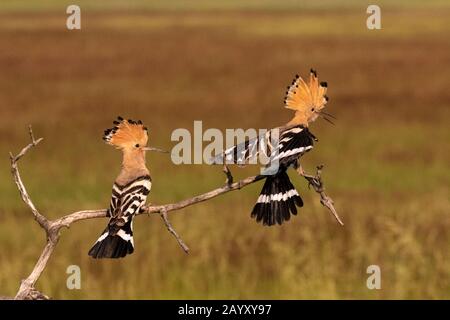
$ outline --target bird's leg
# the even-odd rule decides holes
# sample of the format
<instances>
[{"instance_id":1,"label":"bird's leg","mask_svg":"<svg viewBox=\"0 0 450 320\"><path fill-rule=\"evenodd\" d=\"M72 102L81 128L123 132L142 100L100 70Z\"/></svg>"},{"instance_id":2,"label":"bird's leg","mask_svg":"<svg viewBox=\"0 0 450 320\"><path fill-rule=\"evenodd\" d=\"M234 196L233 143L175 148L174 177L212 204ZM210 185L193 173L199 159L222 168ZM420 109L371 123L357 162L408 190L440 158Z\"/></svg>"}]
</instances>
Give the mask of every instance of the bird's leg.
<instances>
[{"instance_id":1,"label":"bird's leg","mask_svg":"<svg viewBox=\"0 0 450 320\"><path fill-rule=\"evenodd\" d=\"M226 182L229 187L233 184L233 177L230 170L226 164L224 164L223 169L224 174L225 172L226 178L227 176Z\"/></svg>"},{"instance_id":2,"label":"bird's leg","mask_svg":"<svg viewBox=\"0 0 450 320\"><path fill-rule=\"evenodd\" d=\"M308 181L308 187L309 189L312 185L316 191L320 193L319 189L322 190L322 184L320 174L323 166L319 166L317 167L317 171L315 176L310 175L306 173L298 160L294 163L294 167L298 174L303 177Z\"/></svg>"},{"instance_id":3,"label":"bird's leg","mask_svg":"<svg viewBox=\"0 0 450 320\"><path fill-rule=\"evenodd\" d=\"M139 212L142 213L146 213L149 218L151 215L150 211L147 210L148 207L152 206L152 203L148 202L140 208Z\"/></svg>"},{"instance_id":4,"label":"bird's leg","mask_svg":"<svg viewBox=\"0 0 450 320\"><path fill-rule=\"evenodd\" d=\"M311 182L311 178L313 177L306 175L306 174L299 160L297 160L294 165L294 167L297 173L301 176L305 177L308 181L308 189L312 183Z\"/></svg>"},{"instance_id":5,"label":"bird's leg","mask_svg":"<svg viewBox=\"0 0 450 320\"><path fill-rule=\"evenodd\" d=\"M315 191L320 195L320 201L322 205L328 208L335 218L339 224L343 226L344 224L338 215L336 210L334 207L334 203L331 197L326 194L322 179L321 174L323 167L322 165L317 166L316 175L311 175L307 174L302 168L298 160L297 161L294 166L299 175L303 176L308 182L308 187L312 186Z\"/></svg>"},{"instance_id":6,"label":"bird's leg","mask_svg":"<svg viewBox=\"0 0 450 320\"><path fill-rule=\"evenodd\" d=\"M304 176L305 173L300 163L298 162L300 161L297 161L295 167L296 170L299 175Z\"/></svg>"}]
</instances>

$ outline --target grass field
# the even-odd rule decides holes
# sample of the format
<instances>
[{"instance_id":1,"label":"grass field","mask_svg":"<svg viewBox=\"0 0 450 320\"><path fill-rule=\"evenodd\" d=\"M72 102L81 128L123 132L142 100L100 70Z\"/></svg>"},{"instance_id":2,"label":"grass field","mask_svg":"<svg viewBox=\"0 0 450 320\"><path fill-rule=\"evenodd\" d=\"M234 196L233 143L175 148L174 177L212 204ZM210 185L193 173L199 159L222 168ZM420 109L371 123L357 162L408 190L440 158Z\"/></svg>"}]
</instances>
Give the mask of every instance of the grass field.
<instances>
[{"instance_id":1,"label":"grass field","mask_svg":"<svg viewBox=\"0 0 450 320\"><path fill-rule=\"evenodd\" d=\"M346 0L341 7L327 0L308 5L292 1L196 2L189 7L177 1L169 7L153 1L110 1L107 8L79 1L82 11L82 31L68 31L65 27L65 1L39 1L1 1L0 16L0 295L14 295L21 279L29 274L45 243L44 235L19 197L10 174L8 151L16 152L28 142L27 125L32 123L36 135L46 139L19 164L28 190L40 211L52 219L80 209L104 208L108 204L112 182L120 166L120 154L103 143L100 136L117 115L144 120L150 129L150 145L171 149L170 133L177 128L192 128L193 120L203 120L203 128L268 128L288 121L292 113L282 108L284 90L296 73L306 76L311 66L317 69L321 80L328 80L330 101L327 109L339 119L334 127L320 120L310 128L319 139L314 150L304 157L303 166L311 172L317 164L325 164L324 177L328 191L346 225L340 228L301 178L290 175L304 199L305 205L300 214L282 227L264 228L248 217L261 187L260 183L172 214L172 222L192 250L185 256L157 216L139 216L135 224L136 253L119 261L93 261L86 253L104 227L106 220L82 221L63 231L62 238L36 288L57 299L142 299L264 298L387 299L450 298L450 152L448 148L450 107L450 32L448 3L442 2L382 2L382 30L368 31L365 26L367 4ZM220 168L198 165L174 166L166 155L152 154L147 158L154 183L149 202L158 204L177 201L222 185L225 180ZM82 290L66 289L66 267L73 264L81 266ZM373 263L382 267L382 290L368 290L366 268ZM255 174L260 168L232 169L236 179Z\"/></svg>"}]
</instances>

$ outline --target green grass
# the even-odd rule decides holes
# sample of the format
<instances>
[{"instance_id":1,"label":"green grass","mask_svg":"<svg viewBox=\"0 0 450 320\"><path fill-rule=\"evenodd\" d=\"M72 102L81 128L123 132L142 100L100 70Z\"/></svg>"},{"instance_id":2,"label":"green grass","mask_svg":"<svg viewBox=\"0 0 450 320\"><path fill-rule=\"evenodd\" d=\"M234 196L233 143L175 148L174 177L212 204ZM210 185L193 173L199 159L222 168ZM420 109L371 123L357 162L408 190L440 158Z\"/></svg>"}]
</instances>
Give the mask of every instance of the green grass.
<instances>
[{"instance_id":1,"label":"green grass","mask_svg":"<svg viewBox=\"0 0 450 320\"><path fill-rule=\"evenodd\" d=\"M36 288L57 299L202 298L302 298L349 299L450 298L449 174L448 125L450 98L448 94L450 40L445 8L435 3L390 6L383 14L383 30L369 32L365 27L365 9L360 14L354 2L347 2L351 8L313 7L286 12L282 7L294 6L293 2L227 2L220 2L215 9L204 1L193 7L176 6L176 10L153 10L155 2L128 1L131 11L118 12L124 2L108 2L108 12L79 1L85 8L82 32L68 32L54 1L43 1L40 6L26 6L20 1L5 1L0 6L0 87L0 256L0 295L14 295L21 279L29 274L44 245L45 237L21 201L10 174L8 152L16 152L28 142L27 125L32 123L36 134L46 140L20 162L21 175L37 207L51 219L81 209L103 208L108 204L111 185L120 164L120 154L103 143L100 136L118 114L143 120L150 128L150 145L171 148L170 132L179 127L191 128L194 120L202 119L204 128L266 128L286 122L292 114L282 108L283 90L296 72L305 76L312 65L329 85L330 102L327 109L339 118L335 127L319 121L310 128L319 139L314 150L304 157L304 166L311 172L317 164L325 163L324 176L328 193L332 196L346 227L339 227L304 181L292 174L292 179L306 202L299 215L281 227L263 228L248 217L260 189L261 182L170 215L173 224L192 250L185 256L158 217L139 217L135 223L136 253L120 261L92 261L86 254L107 221L102 219L75 223L63 236ZM157 204L177 201L221 186L225 179L219 167L175 165L163 154L150 154L148 162L154 182L149 201ZM65 269L73 263L82 267L82 290L67 290ZM366 289L366 267L377 263L382 269L382 291ZM236 179L255 174L259 168L232 169Z\"/></svg>"}]
</instances>

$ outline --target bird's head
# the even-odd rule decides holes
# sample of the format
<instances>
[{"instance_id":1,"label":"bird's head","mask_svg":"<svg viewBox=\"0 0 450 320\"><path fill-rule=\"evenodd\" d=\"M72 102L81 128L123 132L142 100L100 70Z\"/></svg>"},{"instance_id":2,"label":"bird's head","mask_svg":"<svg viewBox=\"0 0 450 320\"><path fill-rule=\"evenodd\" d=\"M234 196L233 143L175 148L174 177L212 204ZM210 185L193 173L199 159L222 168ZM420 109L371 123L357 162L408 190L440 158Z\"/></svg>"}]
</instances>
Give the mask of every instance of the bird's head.
<instances>
[{"instance_id":1,"label":"bird's head","mask_svg":"<svg viewBox=\"0 0 450 320\"><path fill-rule=\"evenodd\" d=\"M108 144L113 146L127 154L142 154L146 151L155 151L164 152L163 150L151 147L147 147L148 137L148 129L143 125L142 121L126 120L119 116L113 123L115 126L104 131L103 140Z\"/></svg>"},{"instance_id":2,"label":"bird's head","mask_svg":"<svg viewBox=\"0 0 450 320\"><path fill-rule=\"evenodd\" d=\"M335 118L331 115L323 111L329 98L326 96L327 86L327 82L319 82L316 71L311 68L309 80L307 83L297 74L290 86L288 86L284 103L286 108L293 110L295 110L295 114L292 120L287 125L301 125L308 126L309 123L316 120L319 116L332 123L332 121L328 118Z\"/></svg>"}]
</instances>

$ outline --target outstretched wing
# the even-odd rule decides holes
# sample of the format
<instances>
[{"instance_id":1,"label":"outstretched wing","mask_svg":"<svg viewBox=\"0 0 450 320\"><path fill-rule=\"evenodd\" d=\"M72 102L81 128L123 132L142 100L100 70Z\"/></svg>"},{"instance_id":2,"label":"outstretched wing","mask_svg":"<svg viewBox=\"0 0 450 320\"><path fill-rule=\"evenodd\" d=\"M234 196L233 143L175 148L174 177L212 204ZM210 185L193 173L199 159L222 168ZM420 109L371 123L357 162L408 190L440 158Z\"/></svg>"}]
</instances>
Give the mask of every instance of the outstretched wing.
<instances>
[{"instance_id":1,"label":"outstretched wing","mask_svg":"<svg viewBox=\"0 0 450 320\"><path fill-rule=\"evenodd\" d=\"M245 165L251 163L256 163L256 158L261 154L271 161L278 161L283 164L289 165L293 159L297 158L306 152L313 148L313 143L317 140L313 134L309 132L308 128L299 125L294 127L283 130L275 129L269 130L266 134L234 146L226 150L212 159L212 164L234 164Z\"/></svg>"},{"instance_id":2,"label":"outstretched wing","mask_svg":"<svg viewBox=\"0 0 450 320\"><path fill-rule=\"evenodd\" d=\"M261 135L255 138L246 140L245 142L235 145L227 149L210 160L211 164L232 164L245 165L251 163L258 157L261 151L260 146L262 140L267 141L268 137L270 142L270 130L265 135Z\"/></svg>"}]
</instances>

